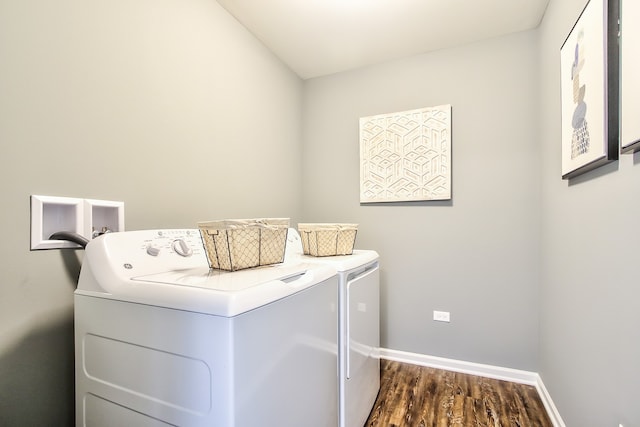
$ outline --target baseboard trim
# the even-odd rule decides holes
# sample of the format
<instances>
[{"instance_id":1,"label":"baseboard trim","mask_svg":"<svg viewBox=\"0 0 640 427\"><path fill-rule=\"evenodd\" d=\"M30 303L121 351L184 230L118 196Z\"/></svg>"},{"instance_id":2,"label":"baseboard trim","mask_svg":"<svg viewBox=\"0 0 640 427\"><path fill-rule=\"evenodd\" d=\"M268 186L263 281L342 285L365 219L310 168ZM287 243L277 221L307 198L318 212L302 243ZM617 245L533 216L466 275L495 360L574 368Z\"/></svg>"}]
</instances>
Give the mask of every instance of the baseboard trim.
<instances>
[{"instance_id":1,"label":"baseboard trim","mask_svg":"<svg viewBox=\"0 0 640 427\"><path fill-rule=\"evenodd\" d=\"M566 427L566 426L559 413L553 401L540 376L538 374L538 381L536 384L536 388L552 422L555 427Z\"/></svg>"},{"instance_id":2,"label":"baseboard trim","mask_svg":"<svg viewBox=\"0 0 640 427\"><path fill-rule=\"evenodd\" d=\"M392 360L458 372L490 378L535 386L538 382L539 377L537 373L527 371L476 363L420 354L388 349L380 349L380 354L382 358Z\"/></svg>"},{"instance_id":3,"label":"baseboard trim","mask_svg":"<svg viewBox=\"0 0 640 427\"><path fill-rule=\"evenodd\" d=\"M554 427L566 427L538 373L534 372L464 361L420 354L396 350L380 348L380 357L384 359L458 372L495 379L530 385L536 387L537 390Z\"/></svg>"}]
</instances>

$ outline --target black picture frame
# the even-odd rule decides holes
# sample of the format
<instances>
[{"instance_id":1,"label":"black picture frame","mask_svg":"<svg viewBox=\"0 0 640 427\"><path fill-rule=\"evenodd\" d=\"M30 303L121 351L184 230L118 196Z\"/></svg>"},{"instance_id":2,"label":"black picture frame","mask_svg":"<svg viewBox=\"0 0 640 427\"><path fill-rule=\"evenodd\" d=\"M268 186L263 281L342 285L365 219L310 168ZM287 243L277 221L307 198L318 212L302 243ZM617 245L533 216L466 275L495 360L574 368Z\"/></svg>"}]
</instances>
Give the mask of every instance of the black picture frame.
<instances>
[{"instance_id":1,"label":"black picture frame","mask_svg":"<svg viewBox=\"0 0 640 427\"><path fill-rule=\"evenodd\" d=\"M570 179L618 159L619 149L619 53L618 38L619 0L589 0L577 20L561 47L562 133L562 179Z\"/></svg>"},{"instance_id":2,"label":"black picture frame","mask_svg":"<svg viewBox=\"0 0 640 427\"><path fill-rule=\"evenodd\" d=\"M640 151L640 121L637 116L640 109L640 74L640 63L637 57L637 47L640 43L640 28L638 24L640 20L640 3L636 0L621 0L620 9L620 128L620 153L632 153Z\"/></svg>"}]
</instances>

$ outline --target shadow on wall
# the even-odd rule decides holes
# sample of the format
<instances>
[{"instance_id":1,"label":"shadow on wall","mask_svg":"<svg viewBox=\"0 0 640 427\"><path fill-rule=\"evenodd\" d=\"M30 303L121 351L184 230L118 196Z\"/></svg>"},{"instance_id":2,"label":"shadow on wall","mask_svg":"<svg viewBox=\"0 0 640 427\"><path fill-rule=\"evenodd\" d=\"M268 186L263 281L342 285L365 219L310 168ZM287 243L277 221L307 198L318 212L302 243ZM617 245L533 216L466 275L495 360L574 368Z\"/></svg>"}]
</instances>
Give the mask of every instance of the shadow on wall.
<instances>
[{"instance_id":1,"label":"shadow on wall","mask_svg":"<svg viewBox=\"0 0 640 427\"><path fill-rule=\"evenodd\" d=\"M32 331L5 354L0 354L0 427L73 426L75 417L74 402L74 344L73 317L70 315L63 319L58 319L50 325Z\"/></svg>"}]
</instances>

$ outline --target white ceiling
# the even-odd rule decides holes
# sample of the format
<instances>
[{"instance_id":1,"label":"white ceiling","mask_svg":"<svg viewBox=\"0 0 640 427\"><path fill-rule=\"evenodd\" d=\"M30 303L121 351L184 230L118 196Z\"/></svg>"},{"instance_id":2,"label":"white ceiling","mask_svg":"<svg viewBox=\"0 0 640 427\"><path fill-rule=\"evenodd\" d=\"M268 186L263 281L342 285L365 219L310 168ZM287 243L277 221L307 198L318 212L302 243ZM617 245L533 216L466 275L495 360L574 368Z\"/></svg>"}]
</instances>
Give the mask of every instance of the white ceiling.
<instances>
[{"instance_id":1,"label":"white ceiling","mask_svg":"<svg viewBox=\"0 0 640 427\"><path fill-rule=\"evenodd\" d=\"M459 45L538 27L549 0L216 0L303 79L326 75L381 62Z\"/></svg>"}]
</instances>

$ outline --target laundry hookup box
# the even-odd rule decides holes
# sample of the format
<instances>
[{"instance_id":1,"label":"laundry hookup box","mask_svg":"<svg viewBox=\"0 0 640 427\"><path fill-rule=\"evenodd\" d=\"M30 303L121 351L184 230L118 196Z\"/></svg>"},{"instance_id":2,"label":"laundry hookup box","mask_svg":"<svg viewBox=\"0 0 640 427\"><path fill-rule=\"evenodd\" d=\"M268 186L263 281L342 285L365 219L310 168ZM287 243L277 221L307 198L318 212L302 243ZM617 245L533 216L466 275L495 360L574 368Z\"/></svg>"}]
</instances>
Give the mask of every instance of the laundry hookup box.
<instances>
[{"instance_id":1,"label":"laundry hookup box","mask_svg":"<svg viewBox=\"0 0 640 427\"><path fill-rule=\"evenodd\" d=\"M203 240L210 268L229 271L233 271L273 264L282 263L284 260L289 222L289 218L265 218L263 219L245 219L198 222L198 226Z\"/></svg>"},{"instance_id":2,"label":"laundry hookup box","mask_svg":"<svg viewBox=\"0 0 640 427\"><path fill-rule=\"evenodd\" d=\"M320 223L300 223L298 226L298 231L301 237L304 254L319 257L325 256L348 255L352 255L357 232L358 224Z\"/></svg>"}]
</instances>

